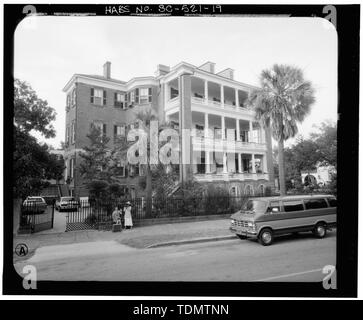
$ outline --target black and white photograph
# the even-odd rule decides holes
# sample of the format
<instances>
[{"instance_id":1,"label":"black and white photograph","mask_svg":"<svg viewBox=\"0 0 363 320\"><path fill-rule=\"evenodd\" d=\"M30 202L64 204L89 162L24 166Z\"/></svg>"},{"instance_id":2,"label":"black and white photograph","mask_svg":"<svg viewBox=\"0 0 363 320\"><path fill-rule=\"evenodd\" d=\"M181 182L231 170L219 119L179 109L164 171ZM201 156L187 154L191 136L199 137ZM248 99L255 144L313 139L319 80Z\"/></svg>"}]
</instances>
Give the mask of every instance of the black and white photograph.
<instances>
[{"instance_id":1,"label":"black and white photograph","mask_svg":"<svg viewBox=\"0 0 363 320\"><path fill-rule=\"evenodd\" d=\"M137 15L128 14L134 9L127 5L99 5L102 15L70 14L53 9L53 14L37 14L37 5L28 5L25 11L31 13L18 23L13 35L13 120L8 132L13 132L12 167L12 212L13 266L25 289L41 287L41 282L99 282L216 283L291 284L297 288L311 283L330 293L337 287L339 218L342 200L337 186L342 173L338 158L339 105L341 101L338 83L339 36L334 6L320 6L321 16L224 15L224 5L205 5L208 10L193 16L194 10L204 10L201 5L154 5L158 12L147 16L154 7L141 6ZM345 107L358 112L358 105L348 103ZM352 171L343 170L343 175L358 175ZM173 16L172 12L184 12L183 16Z\"/></svg>"}]
</instances>

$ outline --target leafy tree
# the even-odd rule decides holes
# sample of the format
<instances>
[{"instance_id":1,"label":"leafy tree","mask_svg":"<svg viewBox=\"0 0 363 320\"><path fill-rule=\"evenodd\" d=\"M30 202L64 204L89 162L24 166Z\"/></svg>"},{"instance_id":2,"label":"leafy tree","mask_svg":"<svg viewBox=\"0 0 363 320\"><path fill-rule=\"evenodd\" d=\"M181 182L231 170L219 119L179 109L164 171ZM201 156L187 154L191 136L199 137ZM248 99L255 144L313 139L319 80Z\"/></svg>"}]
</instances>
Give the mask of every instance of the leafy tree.
<instances>
[{"instance_id":1,"label":"leafy tree","mask_svg":"<svg viewBox=\"0 0 363 320\"><path fill-rule=\"evenodd\" d=\"M110 170L111 164L111 152L107 145L110 139L102 133L100 129L93 125L91 125L90 131L87 136L90 141L90 145L83 147L83 151L79 154L82 159L82 161L79 166L81 175L87 187L92 187L92 181L95 180L102 181L111 182L111 174Z\"/></svg>"},{"instance_id":2,"label":"leafy tree","mask_svg":"<svg viewBox=\"0 0 363 320\"><path fill-rule=\"evenodd\" d=\"M263 70L260 77L260 84L261 88L253 91L250 95L247 104L253 106L256 112L256 119L262 122L263 126L267 129L272 129L272 134L274 138L278 143L278 158L279 170L280 192L282 195L286 194L285 179L284 146L284 141L295 136L298 131L297 123L302 122L306 116L310 111L311 105L315 102L314 94L314 90L310 82L305 80L303 76L303 72L299 69L288 65L279 65L275 64L271 70Z\"/></svg>"},{"instance_id":3,"label":"leafy tree","mask_svg":"<svg viewBox=\"0 0 363 320\"><path fill-rule=\"evenodd\" d=\"M55 137L55 130L52 124L56 117L56 113L54 109L49 106L46 100L40 99L30 85L25 82L15 78L14 87L14 124L20 131L28 133L32 130L39 132L47 138Z\"/></svg>"},{"instance_id":4,"label":"leafy tree","mask_svg":"<svg viewBox=\"0 0 363 320\"><path fill-rule=\"evenodd\" d=\"M35 137L31 136L31 131L37 131L47 138L55 136L55 130L51 123L55 118L56 112L48 105L47 101L40 99L32 88L25 82L15 79L14 86L14 123L13 132L14 138L13 167L13 189L14 197L26 197L26 196L39 193L43 188L49 184L46 180L51 179L61 179L64 168L63 162L58 160L57 156L49 153L50 149L46 144L39 144Z\"/></svg>"},{"instance_id":5,"label":"leafy tree","mask_svg":"<svg viewBox=\"0 0 363 320\"><path fill-rule=\"evenodd\" d=\"M291 180L295 180L295 184L299 184L301 180L301 175L302 171L312 172L316 170L316 166L319 161L318 147L315 142L311 139L307 139L299 138L296 144L284 150L285 167L286 175L286 182L288 185L288 189L297 187L291 184Z\"/></svg>"},{"instance_id":6,"label":"leafy tree","mask_svg":"<svg viewBox=\"0 0 363 320\"><path fill-rule=\"evenodd\" d=\"M33 195L37 194L50 183L45 180L53 179L60 180L62 176L64 168L64 162L58 159L56 155L49 153L49 149L46 144L40 145L35 138L31 136L27 133L19 130L18 128L14 127L14 134L15 148L13 154L13 176L14 182L13 189L14 197L19 197L23 198L29 195Z\"/></svg>"},{"instance_id":7,"label":"leafy tree","mask_svg":"<svg viewBox=\"0 0 363 320\"><path fill-rule=\"evenodd\" d=\"M313 139L317 146L317 152L319 156L319 161L322 165L333 166L336 168L337 162L337 127L336 123L325 122L320 125L319 132L311 134L311 138Z\"/></svg>"}]
</instances>

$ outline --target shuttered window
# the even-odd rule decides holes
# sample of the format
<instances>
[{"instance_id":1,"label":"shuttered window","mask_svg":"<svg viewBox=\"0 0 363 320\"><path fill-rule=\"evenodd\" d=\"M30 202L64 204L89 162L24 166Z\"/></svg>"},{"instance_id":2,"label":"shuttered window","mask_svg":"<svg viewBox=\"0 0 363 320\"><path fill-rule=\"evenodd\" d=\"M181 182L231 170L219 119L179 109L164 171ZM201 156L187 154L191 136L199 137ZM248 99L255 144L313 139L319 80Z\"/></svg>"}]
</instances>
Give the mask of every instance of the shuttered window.
<instances>
[{"instance_id":1,"label":"shuttered window","mask_svg":"<svg viewBox=\"0 0 363 320\"><path fill-rule=\"evenodd\" d=\"M106 90L97 89L91 88L91 93L90 102L97 105L106 105L107 101L106 92Z\"/></svg>"},{"instance_id":2,"label":"shuttered window","mask_svg":"<svg viewBox=\"0 0 363 320\"><path fill-rule=\"evenodd\" d=\"M140 88L140 92L139 101L140 104L148 103L152 102L152 88ZM138 90L137 88L136 90Z\"/></svg>"},{"instance_id":3,"label":"shuttered window","mask_svg":"<svg viewBox=\"0 0 363 320\"><path fill-rule=\"evenodd\" d=\"M126 105L125 104L125 96L124 94L115 92L114 95L114 106L117 107L121 107L119 108L125 109Z\"/></svg>"}]
</instances>

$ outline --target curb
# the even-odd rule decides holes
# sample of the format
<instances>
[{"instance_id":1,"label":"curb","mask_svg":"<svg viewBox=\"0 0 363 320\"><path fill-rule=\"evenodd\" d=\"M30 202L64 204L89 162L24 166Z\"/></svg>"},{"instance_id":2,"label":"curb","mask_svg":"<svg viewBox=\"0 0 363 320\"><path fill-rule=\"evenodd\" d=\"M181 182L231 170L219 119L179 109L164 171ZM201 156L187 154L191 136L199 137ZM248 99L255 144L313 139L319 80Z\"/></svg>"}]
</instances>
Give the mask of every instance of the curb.
<instances>
[{"instance_id":1,"label":"curb","mask_svg":"<svg viewBox=\"0 0 363 320\"><path fill-rule=\"evenodd\" d=\"M208 242L217 241L230 240L237 239L235 235L228 235L228 236L208 237L200 238L196 238L187 240L183 240L166 242L162 242L153 244L146 247L145 246L146 249L153 248L168 246L177 245L189 244L196 243Z\"/></svg>"}]
</instances>

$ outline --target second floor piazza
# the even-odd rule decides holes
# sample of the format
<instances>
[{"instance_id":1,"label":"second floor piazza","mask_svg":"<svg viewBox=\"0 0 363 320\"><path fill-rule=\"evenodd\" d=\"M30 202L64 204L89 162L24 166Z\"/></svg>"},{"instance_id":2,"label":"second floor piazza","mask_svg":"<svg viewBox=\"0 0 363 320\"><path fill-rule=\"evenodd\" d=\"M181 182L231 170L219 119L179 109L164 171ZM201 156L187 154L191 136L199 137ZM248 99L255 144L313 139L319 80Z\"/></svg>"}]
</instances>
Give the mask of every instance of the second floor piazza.
<instances>
[{"instance_id":1,"label":"second floor piazza","mask_svg":"<svg viewBox=\"0 0 363 320\"><path fill-rule=\"evenodd\" d=\"M234 72L230 67L219 72L215 73L215 64L211 62L207 62L201 66L197 67L187 63L182 62L171 69L170 72L161 79L161 83L165 85L164 109L167 116L176 112L180 106L180 91L184 89L190 91L191 105L192 111L207 112L210 114L222 115L236 117L253 120L255 112L246 106L246 101L250 92L257 87L239 82L234 79ZM190 75L190 88L181 88L180 83L180 75Z\"/></svg>"}]
</instances>

